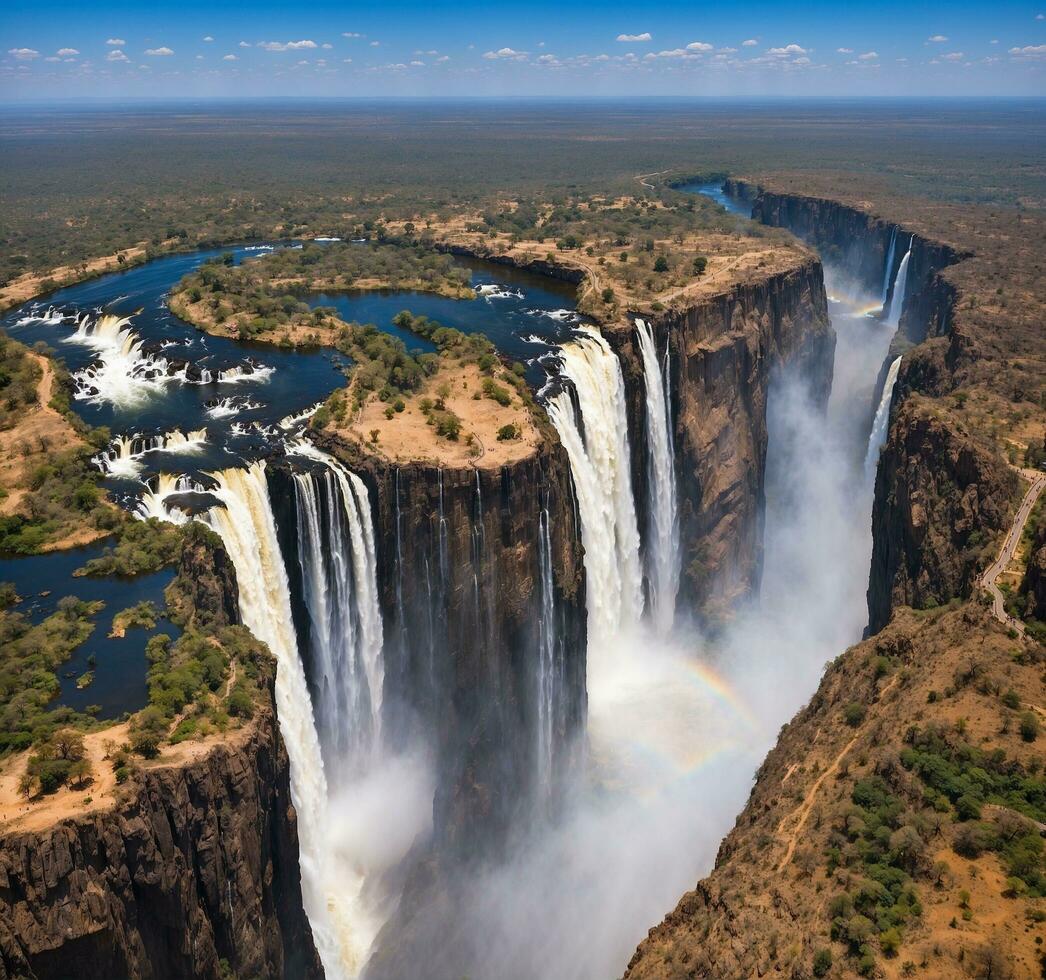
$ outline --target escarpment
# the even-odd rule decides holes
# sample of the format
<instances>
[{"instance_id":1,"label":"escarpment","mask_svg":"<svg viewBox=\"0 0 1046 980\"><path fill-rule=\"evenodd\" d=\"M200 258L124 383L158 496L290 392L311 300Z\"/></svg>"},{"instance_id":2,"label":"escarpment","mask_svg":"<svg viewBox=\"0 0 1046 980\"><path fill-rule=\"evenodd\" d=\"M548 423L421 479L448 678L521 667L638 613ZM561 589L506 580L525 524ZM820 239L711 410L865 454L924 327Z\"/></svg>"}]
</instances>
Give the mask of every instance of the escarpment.
<instances>
[{"instance_id":1,"label":"escarpment","mask_svg":"<svg viewBox=\"0 0 1046 980\"><path fill-rule=\"evenodd\" d=\"M435 749L437 768L434 826L436 847L477 854L503 840L519 807L541 792L541 782L557 783L570 765L575 736L582 730L585 711L585 597L580 540L567 461L559 442L543 442L524 459L496 468L438 468L430 464L395 465L335 437L318 433L315 441L358 473L372 491L386 663L385 699L390 731L419 733ZM535 736L540 711L551 711L552 772L540 771Z\"/></svg>"},{"instance_id":2,"label":"escarpment","mask_svg":"<svg viewBox=\"0 0 1046 980\"><path fill-rule=\"evenodd\" d=\"M0 975L31 976L43 980L82 976L145 978L221 978L229 974L269 978L321 976L302 902L295 813L290 798L288 762L272 708L268 703L243 736L217 745L193 762L145 770L127 786L114 809L63 820L45 831L12 833L0 838Z\"/></svg>"},{"instance_id":3,"label":"escarpment","mask_svg":"<svg viewBox=\"0 0 1046 980\"><path fill-rule=\"evenodd\" d=\"M683 544L680 604L708 623L724 617L737 600L758 588L762 559L762 524L767 436L767 396L774 372L792 368L804 381L812 401L823 410L831 387L835 335L829 323L821 265L812 257L789 271L752 280L682 310L673 310L648 317L659 350L668 349L680 515L680 539ZM641 527L646 525L646 466L644 381L634 328L604 328L604 332L621 357L628 391L634 483Z\"/></svg>"}]
</instances>

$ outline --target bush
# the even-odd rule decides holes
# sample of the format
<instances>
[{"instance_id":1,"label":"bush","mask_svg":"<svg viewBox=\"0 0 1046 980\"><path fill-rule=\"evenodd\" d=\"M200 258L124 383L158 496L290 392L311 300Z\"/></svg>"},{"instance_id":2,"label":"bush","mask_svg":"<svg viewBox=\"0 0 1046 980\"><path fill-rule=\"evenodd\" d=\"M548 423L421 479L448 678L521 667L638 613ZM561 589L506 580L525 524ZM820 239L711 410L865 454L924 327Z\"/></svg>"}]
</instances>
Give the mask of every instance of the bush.
<instances>
[{"instance_id":1,"label":"bush","mask_svg":"<svg viewBox=\"0 0 1046 980\"><path fill-rule=\"evenodd\" d=\"M814 956L812 970L815 977L824 977L831 968L833 960L831 950L823 947L817 951Z\"/></svg>"},{"instance_id":2,"label":"bush","mask_svg":"<svg viewBox=\"0 0 1046 980\"><path fill-rule=\"evenodd\" d=\"M520 435L520 431L517 425L511 423L503 426L498 429L497 436L498 441L507 441L517 439Z\"/></svg>"},{"instance_id":3,"label":"bush","mask_svg":"<svg viewBox=\"0 0 1046 980\"><path fill-rule=\"evenodd\" d=\"M669 271L669 265L667 260L664 256L660 256L654 261L653 271L656 273L665 273Z\"/></svg>"},{"instance_id":4,"label":"bush","mask_svg":"<svg viewBox=\"0 0 1046 980\"><path fill-rule=\"evenodd\" d=\"M843 715L845 723L851 727L857 728L863 721L866 715L866 707L858 702L851 702L844 708Z\"/></svg>"},{"instance_id":5,"label":"bush","mask_svg":"<svg viewBox=\"0 0 1046 980\"><path fill-rule=\"evenodd\" d=\"M1025 742L1034 742L1037 738L1040 732L1040 724L1034 713L1028 711L1022 713L1020 717L1019 729L1021 737Z\"/></svg>"}]
</instances>

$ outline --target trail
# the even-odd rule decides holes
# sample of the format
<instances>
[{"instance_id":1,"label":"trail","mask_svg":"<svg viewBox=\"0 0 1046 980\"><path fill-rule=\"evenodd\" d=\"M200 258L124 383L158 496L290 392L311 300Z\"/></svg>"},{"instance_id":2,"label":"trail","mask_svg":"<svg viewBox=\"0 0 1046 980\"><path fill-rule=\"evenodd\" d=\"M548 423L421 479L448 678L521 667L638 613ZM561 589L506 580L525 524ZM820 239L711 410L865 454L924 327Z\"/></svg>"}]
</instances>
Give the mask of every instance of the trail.
<instances>
[{"instance_id":1,"label":"trail","mask_svg":"<svg viewBox=\"0 0 1046 980\"><path fill-rule=\"evenodd\" d=\"M1006 613L1003 595L997 584L997 580L1012 560L1028 519L1040 494L1046 486L1046 474L1028 470L1020 470L1022 474L1031 480L1031 484L1022 501L996 561L988 568L982 577L980 585L992 595L992 613L999 622L1023 636L1025 632L1024 624Z\"/></svg>"},{"instance_id":2,"label":"trail","mask_svg":"<svg viewBox=\"0 0 1046 980\"><path fill-rule=\"evenodd\" d=\"M791 862L800 835L811 812L819 792L825 780L837 771L843 760L864 732L859 729L835 758L830 765L815 781L799 806L783 819L778 826L778 831L793 818L798 818L794 830L788 835L785 855L777 869L779 872ZM879 692L876 700L879 701L899 682L896 676Z\"/></svg>"}]
</instances>

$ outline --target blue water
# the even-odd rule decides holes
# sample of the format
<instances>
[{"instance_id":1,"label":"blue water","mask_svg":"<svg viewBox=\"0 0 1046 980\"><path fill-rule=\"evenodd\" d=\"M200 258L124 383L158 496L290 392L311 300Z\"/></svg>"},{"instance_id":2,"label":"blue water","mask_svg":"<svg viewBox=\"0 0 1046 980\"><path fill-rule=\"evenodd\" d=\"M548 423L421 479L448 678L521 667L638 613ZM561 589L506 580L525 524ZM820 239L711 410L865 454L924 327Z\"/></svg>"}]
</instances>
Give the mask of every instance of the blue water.
<instances>
[{"instance_id":1,"label":"blue water","mask_svg":"<svg viewBox=\"0 0 1046 980\"><path fill-rule=\"evenodd\" d=\"M712 199L730 213L750 218L752 209L750 202L743 201L729 196L725 193L723 184L717 183L696 182L678 185L673 189L683 192L698 194Z\"/></svg>"},{"instance_id":2,"label":"blue water","mask_svg":"<svg viewBox=\"0 0 1046 980\"><path fill-rule=\"evenodd\" d=\"M206 428L209 441L200 455L150 453L143 458L139 479L106 479L106 486L115 501L133 509L143 491L143 481L162 471L199 477L207 471L236 465L275 451L288 433L277 427L281 419L299 414L345 384L346 358L328 348L288 351L269 345L208 336L173 315L166 307L166 294L183 276L209 259L231 252L236 263L265 253L257 246L237 246L169 256L57 291L0 317L0 327L25 344L45 343L71 373L90 366L99 356L89 347L67 341L75 331L72 314L133 316L129 327L143 340L146 353L215 370L251 363L274 369L267 378L232 384L190 384L174 380L132 407L75 399L72 408L91 426L108 426L114 436ZM86 548L25 558L0 558L0 581L12 581L23 600L17 608L36 622L53 611L58 600L66 595L106 601L93 634L59 672L62 688L59 702L77 709L100 704L102 718L140 709L146 702L144 647L148 637L158 632L179 633L170 623L162 620L154 631L129 630L124 639L108 639L114 614L146 598L163 608L163 590L175 575L171 570L131 579L73 577L73 571L104 550L104 544ZM508 358L526 363L528 380L537 387L546 379L538 359L569 335L575 315L575 288L569 284L489 262L454 257L469 273L473 287L498 286L500 295L461 300L414 292L383 291L312 296L310 304L335 306L344 320L373 324L400 337L411 350L432 350L431 343L394 327L391 319L404 308L468 333L484 332ZM206 403L229 395L255 403L230 417L208 417ZM70 318L56 324L24 320L51 307ZM74 680L88 669L87 657L97 657L94 683L78 691Z\"/></svg>"},{"instance_id":3,"label":"blue water","mask_svg":"<svg viewBox=\"0 0 1046 980\"><path fill-rule=\"evenodd\" d=\"M163 632L175 638L182 632L166 619L158 619L154 630L129 629L124 638L108 638L114 615L144 600L152 601L160 611L164 608L164 590L175 576L171 569L132 578L73 577L73 571L105 552L105 543L97 543L85 547L35 556L0 560L0 582L13 582L22 600L14 608L36 624L54 612L60 599L70 595L86 601L103 600L107 606L93 618L95 628L91 635L57 671L61 686L57 703L82 711L89 705L99 705L101 718L117 718L124 712L138 710L147 703L145 645L150 636ZM76 679L91 668L87 658L92 655L96 658L94 682L83 690L76 687Z\"/></svg>"}]
</instances>

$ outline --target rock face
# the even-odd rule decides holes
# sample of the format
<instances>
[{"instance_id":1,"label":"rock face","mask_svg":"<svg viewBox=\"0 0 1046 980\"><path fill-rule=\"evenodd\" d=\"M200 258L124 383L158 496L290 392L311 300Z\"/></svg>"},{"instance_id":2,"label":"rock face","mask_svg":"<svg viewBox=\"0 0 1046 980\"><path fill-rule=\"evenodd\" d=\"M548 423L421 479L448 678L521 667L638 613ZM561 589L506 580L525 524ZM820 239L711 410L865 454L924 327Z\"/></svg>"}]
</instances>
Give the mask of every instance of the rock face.
<instances>
[{"instance_id":1,"label":"rock face","mask_svg":"<svg viewBox=\"0 0 1046 980\"><path fill-rule=\"evenodd\" d=\"M952 598L969 596L991 549L985 550L993 535L1008 526L1018 482L1014 471L1000 464L996 457L941 419L914 395L895 414L877 472L873 518L873 550L868 597L870 632L876 632L888 623L894 607L905 605L921 608L947 603Z\"/></svg>"},{"instance_id":2,"label":"rock face","mask_svg":"<svg viewBox=\"0 0 1046 980\"><path fill-rule=\"evenodd\" d=\"M439 469L425 463L397 467L335 438L320 436L317 441L367 481L376 507L374 516L385 639L385 702L390 731L417 733L435 748L438 774L434 819L436 848L480 856L487 846L500 847L518 809L541 790L536 741L542 676L549 682L554 752L554 782L570 767L575 736L582 730L585 712L585 607L581 548L566 457L558 443L548 441L526 459L498 468ZM543 567L551 577L552 629L545 631Z\"/></svg>"},{"instance_id":3,"label":"rock face","mask_svg":"<svg viewBox=\"0 0 1046 980\"><path fill-rule=\"evenodd\" d=\"M1046 516L1042 516L1033 530L1028 551L1027 565L1020 591L1023 599L1025 614L1046 623Z\"/></svg>"},{"instance_id":4,"label":"rock face","mask_svg":"<svg viewBox=\"0 0 1046 980\"><path fill-rule=\"evenodd\" d=\"M202 524L194 522L186 527L181 551L178 562L178 575L167 590L166 597L169 607L184 620L194 619L197 625L218 628L239 622L238 591L234 567L219 537Z\"/></svg>"},{"instance_id":5,"label":"rock face","mask_svg":"<svg viewBox=\"0 0 1046 980\"><path fill-rule=\"evenodd\" d=\"M758 587L762 562L762 530L767 432L767 396L775 370L791 368L807 383L811 399L823 409L830 393L835 337L830 325L820 262L812 259L785 274L754 280L687 309L659 314L649 320L659 351L668 346L673 398L673 424L679 494L680 538L683 545L680 609L691 612L707 624L728 613L733 602ZM634 329L604 329L604 333L621 356L628 392L634 483L641 528L646 528L647 468L645 384Z\"/></svg>"},{"instance_id":6,"label":"rock face","mask_svg":"<svg viewBox=\"0 0 1046 980\"><path fill-rule=\"evenodd\" d=\"M279 978L319 977L321 973L301 898L295 813L290 800L288 762L271 706L265 708L246 737L234 744L221 744L192 764L144 770L115 809L64 821L41 833L13 833L0 840L0 977L32 976L41 980L71 977L218 978L229 975Z\"/></svg>"}]
</instances>

